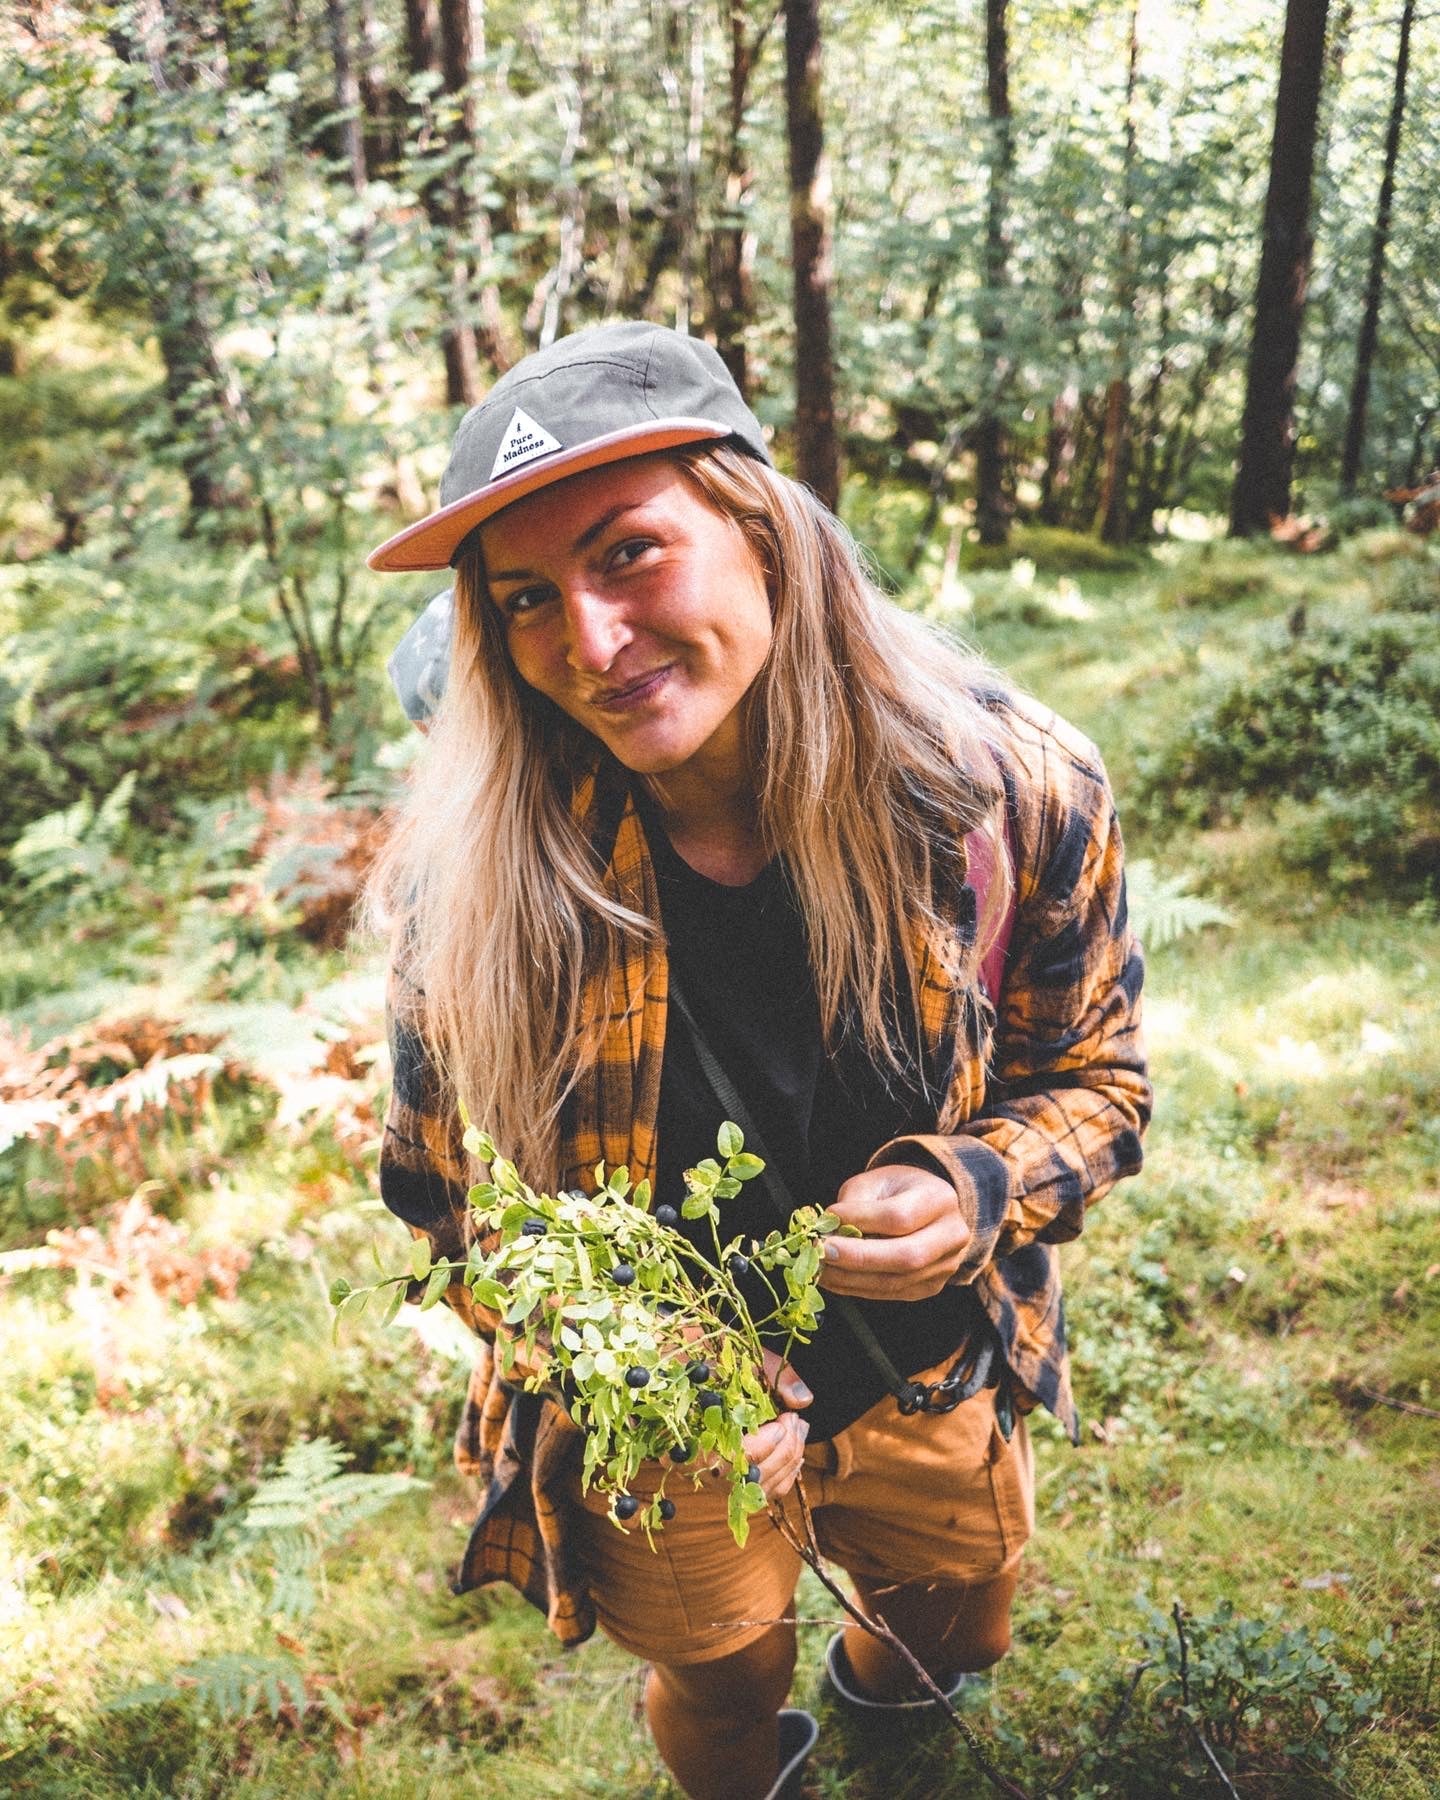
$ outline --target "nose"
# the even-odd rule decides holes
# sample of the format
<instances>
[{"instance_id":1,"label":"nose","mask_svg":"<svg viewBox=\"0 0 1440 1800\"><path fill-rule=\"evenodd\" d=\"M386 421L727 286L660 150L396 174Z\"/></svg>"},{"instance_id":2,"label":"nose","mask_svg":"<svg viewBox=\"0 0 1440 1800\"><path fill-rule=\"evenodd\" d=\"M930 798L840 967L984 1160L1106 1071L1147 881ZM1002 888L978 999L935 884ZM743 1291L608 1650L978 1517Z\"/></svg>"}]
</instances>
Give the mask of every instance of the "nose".
<instances>
[{"instance_id":1,"label":"nose","mask_svg":"<svg viewBox=\"0 0 1440 1800\"><path fill-rule=\"evenodd\" d=\"M578 585L563 597L566 632L565 658L570 667L579 673L596 674L606 672L632 635L621 608L614 600Z\"/></svg>"}]
</instances>

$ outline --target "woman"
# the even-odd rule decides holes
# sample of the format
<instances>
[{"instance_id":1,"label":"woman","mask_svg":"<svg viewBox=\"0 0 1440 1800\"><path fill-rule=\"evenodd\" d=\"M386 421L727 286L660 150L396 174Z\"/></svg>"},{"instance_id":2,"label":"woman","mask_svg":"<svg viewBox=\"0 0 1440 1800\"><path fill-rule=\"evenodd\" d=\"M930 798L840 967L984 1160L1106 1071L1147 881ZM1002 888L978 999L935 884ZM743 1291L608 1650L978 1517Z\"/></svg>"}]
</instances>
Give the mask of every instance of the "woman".
<instances>
[{"instance_id":1,"label":"woman","mask_svg":"<svg viewBox=\"0 0 1440 1800\"><path fill-rule=\"evenodd\" d=\"M1102 765L1089 743L877 595L834 517L771 466L761 430L713 350L658 327L620 324L578 334L518 364L460 424L436 513L382 545L371 566L456 570L449 681L374 891L393 926L392 1017L395 1081L380 1170L385 1203L444 1253L458 1250L470 1169L459 1141L459 1098L539 1187L586 1186L601 1158L673 1196L735 1099L784 1192L830 1206L861 1235L827 1240L823 1329L774 1378L781 1414L747 1443L772 1501L804 1476L822 1547L943 1684L1002 1656L1034 1491L1023 1413L1041 1402L1074 1432L1055 1244L1079 1232L1086 1203L1137 1167L1150 1102L1138 1027L1141 958L1126 923L1120 838ZM571 1644L600 1629L648 1662L647 1711L660 1752L688 1795L736 1800L792 1790L814 1725L782 1707L793 1671L795 1556L763 1526L736 1551L718 1492L686 1489L654 1552L580 1492L575 1429L556 1404L502 1385L483 1350L457 1451L488 1487L457 1585L512 1580ZM826 1669L839 1696L875 1712L917 1705L907 1674L873 1637L851 1628L831 1642ZM730 1204L729 1229L763 1234L775 1220L769 1173ZM1003 981L981 979L986 949L1009 937Z\"/></svg>"}]
</instances>

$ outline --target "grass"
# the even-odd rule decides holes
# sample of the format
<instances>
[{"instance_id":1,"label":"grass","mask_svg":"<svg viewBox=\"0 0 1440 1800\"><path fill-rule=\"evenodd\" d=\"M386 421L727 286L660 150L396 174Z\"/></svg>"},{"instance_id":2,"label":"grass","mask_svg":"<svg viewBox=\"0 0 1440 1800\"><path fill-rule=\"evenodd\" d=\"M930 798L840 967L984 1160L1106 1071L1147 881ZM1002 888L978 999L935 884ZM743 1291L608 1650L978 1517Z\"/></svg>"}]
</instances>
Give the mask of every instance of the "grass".
<instances>
[{"instance_id":1,"label":"grass","mask_svg":"<svg viewBox=\"0 0 1440 1800\"><path fill-rule=\"evenodd\" d=\"M1004 1763L1038 1788L1095 1735L1150 1629L1136 1597L1204 1619L1228 1601L1238 1617L1308 1632L1331 1676L1378 1690L1378 1710L1330 1735L1307 1706L1299 1746L1281 1731L1287 1702L1270 1696L1242 1728L1238 1788L1247 1796L1351 1795L1406 1800L1440 1792L1440 1422L1366 1400L1361 1388L1440 1410L1433 1346L1440 1331L1440 924L1431 908L1384 896L1338 899L1284 867L1270 821L1249 812L1206 834L1136 820L1129 847L1193 878L1238 918L1154 954L1146 994L1159 1103L1144 1174L1105 1198L1065 1257L1085 1439L1076 1451L1039 1423L1039 1526L1017 1599L1015 1649L975 1696L972 1715ZM9 1276L1 1320L0 1793L86 1800L128 1795L275 1797L673 1796L639 1716L639 1672L601 1640L564 1656L517 1596L492 1590L458 1599L447 1588L474 1502L448 1467L446 1437L462 1377L454 1343L433 1330L354 1328L333 1348L323 1289L357 1264L372 1233L399 1240L369 1203L365 1153L340 1149L321 1123L267 1129L274 1103L240 1083L183 1132L162 1127L143 1146L160 1207L199 1243L239 1240L252 1255L232 1298L99 1300L66 1272ZM1209 558L1195 550L1130 572L966 571L969 607L916 595L1102 744L1122 802L1142 752L1171 731L1205 680L1246 665L1256 629L1313 593L1343 606L1365 556L1289 560L1264 550ZM326 1435L363 1471L409 1470L434 1484L369 1520L323 1560L320 1604L303 1620L277 1617L264 1565L245 1553L239 1520L254 1485L296 1438ZM966 1757L945 1735L869 1748L827 1709L809 1793L832 1800L955 1800L978 1790ZM1110 1767L1086 1764L1073 1793L1202 1794L1207 1778L1155 1675L1142 1682ZM220 1718L184 1686L155 1708L108 1710L127 1690L223 1652L294 1657L311 1704L242 1720ZM0 1244L33 1247L66 1211L64 1171L28 1150L0 1161L29 1191L0 1198ZM804 1626L797 1698L816 1700L826 1624ZM86 1214L100 1221L131 1184L86 1173ZM53 971L52 986L84 992L84 950ZM25 1004L43 1007L44 970L32 946ZM825 1620L831 1604L807 1577L800 1611Z\"/></svg>"}]
</instances>

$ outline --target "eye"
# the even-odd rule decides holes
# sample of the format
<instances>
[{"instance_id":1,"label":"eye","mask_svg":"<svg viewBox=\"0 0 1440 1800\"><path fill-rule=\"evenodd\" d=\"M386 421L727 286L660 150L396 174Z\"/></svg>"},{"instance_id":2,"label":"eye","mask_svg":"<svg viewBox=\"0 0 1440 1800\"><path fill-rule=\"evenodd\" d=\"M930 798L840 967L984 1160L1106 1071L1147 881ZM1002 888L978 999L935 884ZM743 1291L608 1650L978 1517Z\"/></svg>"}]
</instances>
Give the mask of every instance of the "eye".
<instances>
[{"instance_id":1,"label":"eye","mask_svg":"<svg viewBox=\"0 0 1440 1800\"><path fill-rule=\"evenodd\" d=\"M507 619L517 617L533 611L554 594L555 590L547 584L537 584L514 591L500 602L500 610Z\"/></svg>"},{"instance_id":2,"label":"eye","mask_svg":"<svg viewBox=\"0 0 1440 1800\"><path fill-rule=\"evenodd\" d=\"M633 565L647 551L655 547L655 540L643 536L627 538L613 547L606 560L607 567L614 569L623 569Z\"/></svg>"}]
</instances>

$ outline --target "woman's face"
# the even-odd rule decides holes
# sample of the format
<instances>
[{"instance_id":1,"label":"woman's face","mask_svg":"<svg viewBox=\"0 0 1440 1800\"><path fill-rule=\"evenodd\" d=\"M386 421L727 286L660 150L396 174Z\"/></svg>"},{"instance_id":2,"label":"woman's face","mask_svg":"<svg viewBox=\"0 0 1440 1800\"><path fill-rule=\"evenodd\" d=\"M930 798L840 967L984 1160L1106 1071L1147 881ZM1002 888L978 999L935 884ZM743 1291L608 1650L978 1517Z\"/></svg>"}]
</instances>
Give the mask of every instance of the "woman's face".
<instances>
[{"instance_id":1,"label":"woman's face","mask_svg":"<svg viewBox=\"0 0 1440 1800\"><path fill-rule=\"evenodd\" d=\"M649 455L566 478L512 505L482 527L482 545L491 599L501 614L511 656L519 676L599 740L629 769L644 775L693 774L727 785L746 775L742 702L767 657L772 637L770 602L762 567L735 524L709 506L671 458Z\"/></svg>"}]
</instances>

